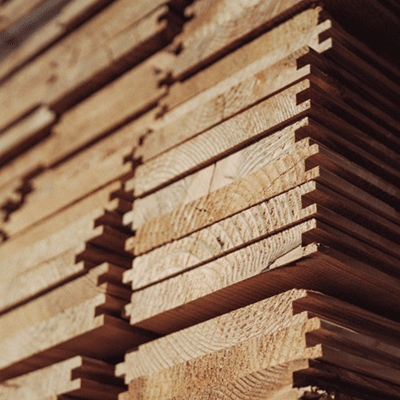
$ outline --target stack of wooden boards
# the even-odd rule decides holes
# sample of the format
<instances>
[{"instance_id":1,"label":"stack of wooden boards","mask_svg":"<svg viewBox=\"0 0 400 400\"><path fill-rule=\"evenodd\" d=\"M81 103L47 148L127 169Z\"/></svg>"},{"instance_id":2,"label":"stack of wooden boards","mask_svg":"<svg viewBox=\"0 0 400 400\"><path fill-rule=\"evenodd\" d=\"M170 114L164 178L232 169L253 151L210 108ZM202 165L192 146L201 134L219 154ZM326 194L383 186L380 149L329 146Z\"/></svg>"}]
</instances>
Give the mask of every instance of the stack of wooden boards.
<instances>
[{"instance_id":1,"label":"stack of wooden boards","mask_svg":"<svg viewBox=\"0 0 400 400\"><path fill-rule=\"evenodd\" d=\"M9 0L0 5L0 30L8 40L0 65L0 396L6 399L166 399L400 399L400 77L399 62L400 6L394 0L267 0L145 0L101 0L37 1ZM40 13L41 22L28 36L26 27Z\"/></svg>"}]
</instances>

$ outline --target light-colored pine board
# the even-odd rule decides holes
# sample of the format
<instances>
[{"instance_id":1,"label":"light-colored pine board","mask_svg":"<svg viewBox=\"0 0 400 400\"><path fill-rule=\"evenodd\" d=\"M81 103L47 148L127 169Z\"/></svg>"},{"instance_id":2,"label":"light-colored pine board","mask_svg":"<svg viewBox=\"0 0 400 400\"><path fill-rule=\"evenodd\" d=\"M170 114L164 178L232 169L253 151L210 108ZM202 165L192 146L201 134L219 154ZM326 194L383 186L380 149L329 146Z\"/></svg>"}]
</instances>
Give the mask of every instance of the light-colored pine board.
<instances>
[{"instance_id":1,"label":"light-colored pine board","mask_svg":"<svg viewBox=\"0 0 400 400\"><path fill-rule=\"evenodd\" d=\"M135 230L148 221L154 218L172 211L179 206L186 204L219 189L264 167L281 155L291 150L295 146L296 132L306 123L302 120L286 127L230 155L225 157L213 164L183 178L145 197L135 199L131 213L132 229Z\"/></svg>"},{"instance_id":2,"label":"light-colored pine board","mask_svg":"<svg viewBox=\"0 0 400 400\"><path fill-rule=\"evenodd\" d=\"M0 311L2 312L46 290L67 280L84 273L92 264L88 262L76 262L76 256L84 251L84 245L79 245L57 255L50 259L45 260L30 268L19 273L15 272L4 277L0 284L0 288L2 295L0 301Z\"/></svg>"},{"instance_id":3,"label":"light-colored pine board","mask_svg":"<svg viewBox=\"0 0 400 400\"><path fill-rule=\"evenodd\" d=\"M138 62L166 43L176 27L164 19L159 22L160 18L168 12L168 8L164 6L138 20L134 18L136 6L127 0L119 0L108 6L93 18L74 31L27 66L17 74L11 77L1 88L1 93L13 93L13 96L2 96L0 116L0 129L5 127L35 107L44 104L54 107L59 111L66 108L94 91L119 73ZM152 4L146 2L147 7Z\"/></svg>"},{"instance_id":4,"label":"light-colored pine board","mask_svg":"<svg viewBox=\"0 0 400 400\"><path fill-rule=\"evenodd\" d=\"M389 166L379 158L372 155L358 146L364 143L370 152L380 147L385 154L391 153L387 147L382 145L348 124L331 115L332 129L345 130L352 143L348 140L310 119L303 128L302 121L289 126L211 165L147 196L135 200L132 211L124 218L132 220L132 228L135 230L153 218L172 211L177 207L204 196L211 191L215 190L258 169L262 168L268 162L272 162L278 154L297 140L308 136L351 159L356 158L358 163L381 176L387 177L390 173L393 180L398 175L398 171ZM376 205L369 204L376 212L381 213L389 207L383 203L374 198L372 202ZM358 191L351 184L345 195L353 197ZM357 201L370 202L368 193L363 192ZM344 190L347 186L342 182L339 189L337 183L335 190ZM127 249L131 249L134 239L127 241ZM321 115L327 116L328 111L324 110Z\"/></svg>"},{"instance_id":5,"label":"light-colored pine board","mask_svg":"<svg viewBox=\"0 0 400 400\"><path fill-rule=\"evenodd\" d=\"M275 59L282 54L267 54L263 57L246 66L228 78L216 84L211 88L192 98L170 112L150 126L151 132L145 139L142 145L135 149L135 156L140 157L144 162L165 151L183 142L231 117L286 86L310 74L310 70L305 67L297 69L298 59L308 54L311 50L307 45L295 49L288 55L279 59Z\"/></svg>"},{"instance_id":6,"label":"light-colored pine board","mask_svg":"<svg viewBox=\"0 0 400 400\"><path fill-rule=\"evenodd\" d=\"M0 163L4 163L8 161L30 146L35 144L38 141L46 134L48 129L55 122L55 113L50 110L46 107L40 107L20 122L0 134Z\"/></svg>"},{"instance_id":7,"label":"light-colored pine board","mask_svg":"<svg viewBox=\"0 0 400 400\"><path fill-rule=\"evenodd\" d=\"M297 142L291 153L283 155L272 163L248 176L240 179L226 186L207 195L179 207L168 213L155 218L137 228L135 237L130 242L130 248L134 248L135 255L140 255L152 249L176 239L180 238L229 216L246 209L253 205L290 189L289 185L281 192L282 188L276 191L271 187L281 185L287 178L292 179L293 175L290 171L295 166L297 182L291 187L299 185L310 179L315 179L323 183L322 171L332 172L340 178L374 196L383 202L389 199L393 202L399 198L398 189L393 185L372 174L343 157L322 146L315 144L308 148L305 142ZM384 206L379 213L392 220L398 221L398 212L389 205ZM350 193L349 198L364 203L363 197L359 199ZM269 186L268 194L261 198L261 194ZM340 193L346 190L346 185L342 190L338 184ZM262 178L263 182L260 189L257 189L260 184ZM221 212L216 210L220 203ZM239 196L239 191L244 194ZM370 202L375 202L367 197ZM253 197L254 192L258 194ZM306 179L306 175L311 177ZM288 181L283 184L288 185ZM320 174L321 178L317 178Z\"/></svg>"},{"instance_id":8,"label":"light-colored pine board","mask_svg":"<svg viewBox=\"0 0 400 400\"><path fill-rule=\"evenodd\" d=\"M132 268L124 274L124 282L132 282L132 289L136 290L195 267L252 242L267 235L275 233L283 228L287 228L313 214L314 208L302 209L302 196L314 189L315 183L312 181L248 209L231 217L220 221L188 236L177 240L134 259Z\"/></svg>"},{"instance_id":9,"label":"light-colored pine board","mask_svg":"<svg viewBox=\"0 0 400 400\"><path fill-rule=\"evenodd\" d=\"M297 11L300 7L304 7L307 2L300 0L289 1L284 3L276 1L268 3L257 1L247 4L238 1L230 2L222 0L215 2L203 0L195 3L185 10L186 15L194 15L194 18L185 25L182 33L177 36L172 46L180 44L182 48L172 69L173 77L178 80L192 73L204 65L217 58L223 53L227 53L227 50L237 47L239 42L252 34L269 28Z\"/></svg>"},{"instance_id":10,"label":"light-colored pine board","mask_svg":"<svg viewBox=\"0 0 400 400\"><path fill-rule=\"evenodd\" d=\"M124 163L123 155L128 151L123 145L129 139L126 134L120 136L118 141L111 147L108 154L107 146L112 140L101 143L89 150L88 154L83 153L54 169L49 169L31 181L34 190L26 197L24 206L11 214L9 220L1 227L11 236L17 234L33 225L93 193L107 185L132 174L132 167L129 162Z\"/></svg>"},{"instance_id":11,"label":"light-colored pine board","mask_svg":"<svg viewBox=\"0 0 400 400\"><path fill-rule=\"evenodd\" d=\"M135 172L135 178L132 182L135 196L140 197L147 193L155 190L180 177L191 172L206 162L210 163L217 157L221 158L229 151L233 151L239 146L244 146L261 135L278 128L280 124L289 122L295 118L301 117L311 106L309 102L296 103L296 95L309 87L310 81L305 79L248 110L208 130L202 134L158 157L153 160L138 167Z\"/></svg>"},{"instance_id":12,"label":"light-colored pine board","mask_svg":"<svg viewBox=\"0 0 400 400\"><path fill-rule=\"evenodd\" d=\"M309 135L318 141L339 152L351 159L356 159L358 163L388 180L399 180L400 176L397 168L398 160L397 153L385 145L362 132L324 109L319 111L318 118L330 126L331 130L327 129L320 124L313 122L315 129L297 129L296 138L303 137ZM217 175L221 174L221 183L227 184L235 178L234 168L230 164L238 162L239 152L229 157L220 162L221 166L210 167L188 176L143 198L135 201L132 217L133 223L132 228L136 229L146 221L163 213L171 211L181 203L186 203L189 199L194 200L193 194L199 197L218 187L213 181L218 181ZM246 147L242 152L246 154L250 149L263 146L262 142L269 143L267 138L257 144ZM350 141L333 131L345 130ZM279 131L270 136L271 139L280 135ZM228 169L224 170L223 163L229 164ZM127 186L134 186L135 178ZM386 162L381 161L384 154ZM223 178L228 176L232 177L232 179ZM256 163L251 167L256 168Z\"/></svg>"},{"instance_id":13,"label":"light-colored pine board","mask_svg":"<svg viewBox=\"0 0 400 400\"><path fill-rule=\"evenodd\" d=\"M314 216L359 238L395 257L400 258L399 248L394 239L400 237L400 229L397 225L356 203L342 196L317 182L311 181L303 185L210 226L181 239L176 240L141 256L135 258L131 269L124 274L124 282L132 282L132 289L136 290L200 265L226 253L285 227L286 228L308 217ZM391 258L393 269L396 262ZM376 259L378 254L370 256ZM347 182L342 182L344 188ZM350 185L347 190L352 190ZM318 203L312 206L314 202ZM381 260L385 259L384 255Z\"/></svg>"},{"instance_id":14,"label":"light-colored pine board","mask_svg":"<svg viewBox=\"0 0 400 400\"><path fill-rule=\"evenodd\" d=\"M267 334L254 337L228 348L219 350L207 355L187 361L148 375L137 378L129 383L129 390L134 396L139 396L143 399L169 399L175 397L185 397L199 389L222 384L239 378L255 371L303 358L316 358L323 355L320 346L306 348L305 333L312 329L310 325L319 321L315 320L302 323Z\"/></svg>"},{"instance_id":15,"label":"light-colored pine board","mask_svg":"<svg viewBox=\"0 0 400 400\"><path fill-rule=\"evenodd\" d=\"M116 207L116 211L121 213L126 212L126 201L121 201L118 197L116 201L110 201L114 192L121 190L121 182L114 182L89 195L80 201L61 211L51 218L42 221L38 224L33 226L27 231L8 240L0 246L0 253L1 259L6 259L12 256L23 248L31 246L40 241L45 242L46 238L50 237L76 221L92 213L96 215L100 216L100 209L111 211ZM90 227L90 231L93 226L93 220ZM125 207L121 208L122 202Z\"/></svg>"},{"instance_id":16,"label":"light-colored pine board","mask_svg":"<svg viewBox=\"0 0 400 400\"><path fill-rule=\"evenodd\" d=\"M370 302L371 307L383 307L387 312L398 313L398 303L393 300L399 297L399 281L383 270L387 269L393 274L393 267L389 268L382 262L377 267L355 259L366 252L374 253L370 246L316 220L311 221L301 224L216 260L169 279L133 293L130 304L125 307L132 324L163 333L174 331L261 299L267 295L274 295L282 291L297 287L304 287L336 295L360 304L367 295L376 294ZM278 253L282 245L277 239L285 239L287 234L290 238L285 245L288 252ZM306 247L295 247L296 240L312 243ZM268 261L263 263L259 255L267 256ZM309 229L309 233L301 231L302 226ZM297 230L299 239L292 237ZM350 255L341 254L342 250ZM267 250L264 246L272 246ZM331 278L336 274L336 279Z\"/></svg>"},{"instance_id":17,"label":"light-colored pine board","mask_svg":"<svg viewBox=\"0 0 400 400\"><path fill-rule=\"evenodd\" d=\"M110 0L74 0L64 5L58 14L48 21L29 37L17 48L4 59L0 65L0 80L2 80L11 74L38 54L39 52L44 50L51 45L58 39L69 32L80 23L95 13L101 8L111 2Z\"/></svg>"},{"instance_id":18,"label":"light-colored pine board","mask_svg":"<svg viewBox=\"0 0 400 400\"><path fill-rule=\"evenodd\" d=\"M148 375L152 373L214 352L234 345L263 333L268 334L306 320L306 313L299 313L293 316L292 301L307 295L307 291L295 289L266 299L258 303L236 310L213 319L190 327L142 345L136 351L128 352L125 356L125 361L117 366L116 372L118 376L124 375L126 384L138 377ZM246 322L248 329L240 329Z\"/></svg>"},{"instance_id":19,"label":"light-colored pine board","mask_svg":"<svg viewBox=\"0 0 400 400\"><path fill-rule=\"evenodd\" d=\"M0 377L2 381L49 365L57 361L80 354L98 359L110 357L120 354L133 347L148 340L149 336L131 329L127 324L118 319L106 314L119 312L125 301L105 294L98 294L97 296L50 318L17 332L1 341L0 346L3 355L0 366ZM103 346L106 340L108 346Z\"/></svg>"},{"instance_id":20,"label":"light-colored pine board","mask_svg":"<svg viewBox=\"0 0 400 400\"><path fill-rule=\"evenodd\" d=\"M309 359L307 352L320 352L315 358L339 367L375 378L382 379L398 385L400 381L398 376L399 368L398 363L390 363L374 351L373 347L365 346L361 337L354 335L351 341L360 351L364 351L363 357L357 356L352 348L344 349L342 341L346 344L348 340L345 328L342 332L343 336L337 333L337 327L318 318L313 318L304 323L295 325L277 331L269 335L262 334L256 338L249 339L226 349L217 351L209 355L194 359L148 375L134 379L129 385L129 390L132 394L144 399L157 398L173 398L179 394L180 398L189 396L204 388L220 385L261 369L269 368L278 364L296 360ZM323 337L312 347L307 348L307 343L302 343L301 336L307 337L315 331L319 331L322 327L328 330L333 329L336 334L337 341L333 343ZM267 358L272 355L276 355L276 360ZM369 358L365 357L365 351L369 351ZM254 347L262 346L258 351ZM286 341L292 344L286 346ZM156 382L164 382L157 385Z\"/></svg>"},{"instance_id":21,"label":"light-colored pine board","mask_svg":"<svg viewBox=\"0 0 400 400\"><path fill-rule=\"evenodd\" d=\"M171 241L180 238L246 209L267 199L278 195L315 177L314 171L305 172L304 159L313 152L318 150L316 146L309 146L306 139L294 145L289 154L285 154L263 168L207 195L179 207L168 213L152 219L137 229L131 246L134 250L134 255L139 255Z\"/></svg>"},{"instance_id":22,"label":"light-colored pine board","mask_svg":"<svg viewBox=\"0 0 400 400\"><path fill-rule=\"evenodd\" d=\"M397 355L399 324L350 304L316 292L294 289L261 301L171 334L142 345L136 351L128 352L125 356L125 361L117 366L117 375L124 375L127 384L134 379L197 358L234 345L262 334L270 334L279 330L305 321L309 315L316 315L325 320L324 325L329 324L326 330L323 324L307 339L312 346L323 337L328 341L341 333L341 347L352 340L352 347L356 350L355 342L360 342L366 346L372 344L374 340L376 344L375 353L378 358L380 354L386 354L386 361L389 362L390 354ZM375 339L367 339L371 334Z\"/></svg>"},{"instance_id":23,"label":"light-colored pine board","mask_svg":"<svg viewBox=\"0 0 400 400\"><path fill-rule=\"evenodd\" d=\"M128 235L121 231L122 221L122 213L132 205L129 201L116 198L108 202L113 189L121 188L119 183L95 194L28 231L23 235L9 240L2 245L0 251L2 258L1 264L3 271L1 285L2 297L0 301L0 310L4 310L35 295L79 274L97 264L107 261L126 268L131 263L124 250L124 244ZM97 246L95 251L91 250L92 245Z\"/></svg>"},{"instance_id":24,"label":"light-colored pine board","mask_svg":"<svg viewBox=\"0 0 400 400\"><path fill-rule=\"evenodd\" d=\"M125 308L125 312L130 318L131 324L162 333L169 332L190 324L210 316L215 316L234 308L233 304L243 305L243 298L251 298L257 292L248 293L244 292L237 296L227 296L223 298L213 300L217 293L223 289L267 271L274 262L301 245L303 232L314 229L316 221L310 220L240 249L223 257L217 259L168 279L132 293L131 302Z\"/></svg>"},{"instance_id":25,"label":"light-colored pine board","mask_svg":"<svg viewBox=\"0 0 400 400\"><path fill-rule=\"evenodd\" d=\"M271 65L286 57L298 48L308 45L316 49L319 43L318 35L325 29L325 24L320 22L323 18L320 6L302 11L291 18L274 27L258 37L208 66L182 82L175 82L169 89L168 95L160 101L161 109L167 110L165 117L166 121L175 114L172 110L180 104L188 102L193 97L204 91L212 90L227 78L236 74L240 75L239 71L262 58Z\"/></svg>"},{"instance_id":26,"label":"light-colored pine board","mask_svg":"<svg viewBox=\"0 0 400 400\"><path fill-rule=\"evenodd\" d=\"M64 312L70 308L77 306L89 299L93 298L101 293L112 294L122 299L129 299L129 294L128 290L122 287L115 288L117 279L112 279L114 283L107 283L107 280L116 275L122 274L122 268L105 263L92 269L87 273L39 296L7 312L0 315L1 324L3 329L0 335L0 340L3 340L30 326L54 317Z\"/></svg>"},{"instance_id":27,"label":"light-colored pine board","mask_svg":"<svg viewBox=\"0 0 400 400\"><path fill-rule=\"evenodd\" d=\"M98 391L104 393L98 395L97 399L114 399L117 394L123 390L116 385L112 385L113 381L117 384L117 380L113 379L113 366L100 361L84 357L77 356L30 373L3 382L0 388L0 393L5 400L19 399L24 400L37 400L50 399L53 395L55 400L62 395L70 395L77 396L84 395L88 390L97 387ZM106 380L110 383L101 382L101 378Z\"/></svg>"},{"instance_id":28,"label":"light-colored pine board","mask_svg":"<svg viewBox=\"0 0 400 400\"><path fill-rule=\"evenodd\" d=\"M296 360L276 366L270 367L248 374L233 381L227 381L219 385L212 385L198 390L194 390L192 394L179 398L187 400L198 400L208 398L215 398L225 400L237 399L240 400L254 399L256 397L265 398L271 400L297 400L305 397L302 396L312 391L310 387L302 389L293 388L294 384L293 373L307 368L308 364L307 360L301 360ZM128 400L134 399L134 394L129 392L125 392Z\"/></svg>"},{"instance_id":29,"label":"light-colored pine board","mask_svg":"<svg viewBox=\"0 0 400 400\"><path fill-rule=\"evenodd\" d=\"M168 61L168 53L158 53L143 62L72 108L62 115L60 120L53 129L54 139L54 148L49 155L48 164L51 165L60 158L58 147L62 144L62 150L64 154L72 153L81 147L121 125L138 114L153 106L166 93L167 88L159 83L166 77ZM132 137L132 149L136 144Z\"/></svg>"}]
</instances>

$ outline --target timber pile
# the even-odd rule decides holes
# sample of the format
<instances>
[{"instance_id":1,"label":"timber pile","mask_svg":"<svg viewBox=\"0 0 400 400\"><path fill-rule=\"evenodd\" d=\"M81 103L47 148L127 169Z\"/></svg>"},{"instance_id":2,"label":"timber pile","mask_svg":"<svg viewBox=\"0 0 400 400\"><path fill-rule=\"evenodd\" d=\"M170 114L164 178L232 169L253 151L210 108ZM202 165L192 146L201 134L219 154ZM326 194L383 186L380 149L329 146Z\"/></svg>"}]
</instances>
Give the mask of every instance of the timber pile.
<instances>
[{"instance_id":1,"label":"timber pile","mask_svg":"<svg viewBox=\"0 0 400 400\"><path fill-rule=\"evenodd\" d=\"M400 81L399 58L400 8L394 0L284 0L159 0L155 1L109 0L30 1L8 0L0 3L1 61L0 78L0 398L44 400L67 399L269 399L400 399L400 105Z\"/></svg>"}]
</instances>

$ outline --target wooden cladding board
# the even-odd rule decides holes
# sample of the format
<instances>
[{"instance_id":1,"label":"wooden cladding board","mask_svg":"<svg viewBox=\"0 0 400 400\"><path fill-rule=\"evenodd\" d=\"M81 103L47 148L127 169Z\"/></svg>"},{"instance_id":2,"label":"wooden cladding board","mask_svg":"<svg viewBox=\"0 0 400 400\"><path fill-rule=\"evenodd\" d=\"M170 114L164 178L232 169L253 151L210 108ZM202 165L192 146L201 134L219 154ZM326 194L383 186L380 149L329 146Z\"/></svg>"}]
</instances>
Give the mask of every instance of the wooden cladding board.
<instances>
[{"instance_id":1,"label":"wooden cladding board","mask_svg":"<svg viewBox=\"0 0 400 400\"><path fill-rule=\"evenodd\" d=\"M400 9L394 0L289 0L149 0L137 2L129 0L38 1L0 0L0 365L0 397L11 400L137 400L199 400L210 399L241 400L351 400L400 399L400 281L399 277L400 241L400 72L398 68Z\"/></svg>"},{"instance_id":2,"label":"wooden cladding board","mask_svg":"<svg viewBox=\"0 0 400 400\"><path fill-rule=\"evenodd\" d=\"M133 398L172 398L178 394L183 398L198 398L194 395L222 386L223 383L235 381L241 377L285 363L292 362L301 364L306 358L314 358L354 372L369 375L373 380L384 376L392 385L392 394L399 383L395 370L399 368L397 359L399 352L395 347L398 325L343 302L333 301L327 296L312 292L293 290L247 307L143 345L137 351L127 354L125 362L118 366L117 373L124 375L129 387L129 391ZM367 362L360 362L367 348L376 345ZM376 324L381 324L383 331L379 338L375 334ZM279 379L274 378L269 382L272 390ZM387 337L383 332L387 330L393 329ZM319 318L311 318L316 314ZM164 384L154 384L158 381ZM246 329L242 328L245 323Z\"/></svg>"},{"instance_id":3,"label":"wooden cladding board","mask_svg":"<svg viewBox=\"0 0 400 400\"><path fill-rule=\"evenodd\" d=\"M3 398L9 400L15 399L38 400L46 399L53 395L56 400L60 395L76 396L79 398L87 398L88 395L96 396L100 399L115 399L117 394L122 391L117 380L114 376L113 366L97 360L85 357L77 356L38 370L6 381L1 385L0 392Z\"/></svg>"}]
</instances>

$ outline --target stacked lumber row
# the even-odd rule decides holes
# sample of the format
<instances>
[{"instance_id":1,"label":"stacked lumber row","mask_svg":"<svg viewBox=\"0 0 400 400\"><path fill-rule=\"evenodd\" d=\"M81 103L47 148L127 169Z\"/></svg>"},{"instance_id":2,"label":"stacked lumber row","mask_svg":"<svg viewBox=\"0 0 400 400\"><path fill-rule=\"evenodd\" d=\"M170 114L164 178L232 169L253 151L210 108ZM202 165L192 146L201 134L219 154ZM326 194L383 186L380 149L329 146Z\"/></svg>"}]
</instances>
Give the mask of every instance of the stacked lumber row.
<instances>
[{"instance_id":1,"label":"stacked lumber row","mask_svg":"<svg viewBox=\"0 0 400 400\"><path fill-rule=\"evenodd\" d=\"M138 350L127 355L125 363L119 365L116 372L125 373L126 381L129 385L129 392L121 395L121 399L201 399L208 398L229 399L238 398L289 399L386 398L400 398L399 359L399 324L320 293L294 289L240 309L139 346ZM370 397L363 397L369 392Z\"/></svg>"},{"instance_id":2,"label":"stacked lumber row","mask_svg":"<svg viewBox=\"0 0 400 400\"><path fill-rule=\"evenodd\" d=\"M20 41L0 64L0 272L0 394L7 399L85 399L256 398L398 398L398 318L400 293L399 266L399 113L400 73L396 67L400 44L388 41L398 33L400 9L393 0L326 1L323 7L310 0L270 1L160 0L154 1L108 0L32 1L9 0L0 6L1 32Z\"/></svg>"},{"instance_id":3,"label":"stacked lumber row","mask_svg":"<svg viewBox=\"0 0 400 400\"><path fill-rule=\"evenodd\" d=\"M265 33L210 65L214 42L211 35L191 34L189 50L172 69L172 76L183 80L173 84L161 103L160 114L132 155L141 162L125 187L135 193L133 208L123 219L136 232L125 244L134 257L131 269L124 273L124 282L132 284L133 293L125 311L132 325L166 336L143 345L127 355L117 371L130 387L121 399L230 398L307 398L313 396L351 395L360 398L399 397L398 359L394 360L384 376L379 374L386 368L373 356L375 339L384 328L376 326L367 332L362 329L371 322L352 321L350 316L369 309L369 321L383 316L398 320L400 293L399 267L400 251L399 179L400 155L399 118L400 73L391 58L375 47L372 41L364 43L348 32L321 6L295 12L291 18L268 29ZM258 333L252 348L241 336L236 345L230 335L244 330L243 335L259 326L252 318L256 311L242 308L243 318L236 329L230 327L239 317L233 311L294 288L322 291L325 300L318 310L318 320L307 321L327 331L312 342L307 339L314 328L287 328L277 323L275 328L285 337L293 334L296 338L284 345L273 335L264 340L272 347L257 347L262 340ZM377 2L367 2L399 25L399 17ZM336 320L329 310L338 297ZM248 8L242 19L257 20ZM224 76L209 84L217 71L224 71ZM309 392L308 385L321 387L322 393ZM185 29L192 25L190 20L179 38L185 44ZM220 329L215 327L219 318L227 318ZM398 343L387 354L398 354ZM285 358L288 350L300 353ZM269 299L276 308L279 302L276 298ZM240 353L243 346L249 346L247 353ZM274 311L264 318L274 319ZM303 310L312 314L312 306ZM360 307L352 314L353 305ZM192 5L200 8L201 1Z\"/></svg>"},{"instance_id":4,"label":"stacked lumber row","mask_svg":"<svg viewBox=\"0 0 400 400\"><path fill-rule=\"evenodd\" d=\"M115 362L122 360L127 350L155 337L153 333L133 328L121 316L124 305L130 300L130 290L122 282L122 273L131 266L132 256L123 248L131 233L122 223L123 214L132 209L133 194L125 189L125 180L133 175L131 152L140 138L142 125L152 114L146 114L167 91L160 83L167 76L157 60L168 59L168 54L152 57L154 53L170 42L183 23L182 12L186 1L132 3L128 1L80 0L60 3L56 14L46 11L50 2L43 1L18 10L23 14L11 13L14 19L11 28L4 26L5 35L12 34L18 23L15 19L29 20L40 14L49 21L11 53L1 64L3 81L0 86L0 101L2 105L0 144L0 163L1 253L0 345L2 354L0 362L1 399L55 399L59 398L114 399L125 387L122 379L114 377ZM22 3L17 0L11 0L0 7L3 16ZM135 96L140 89L144 97Z\"/></svg>"}]
</instances>

